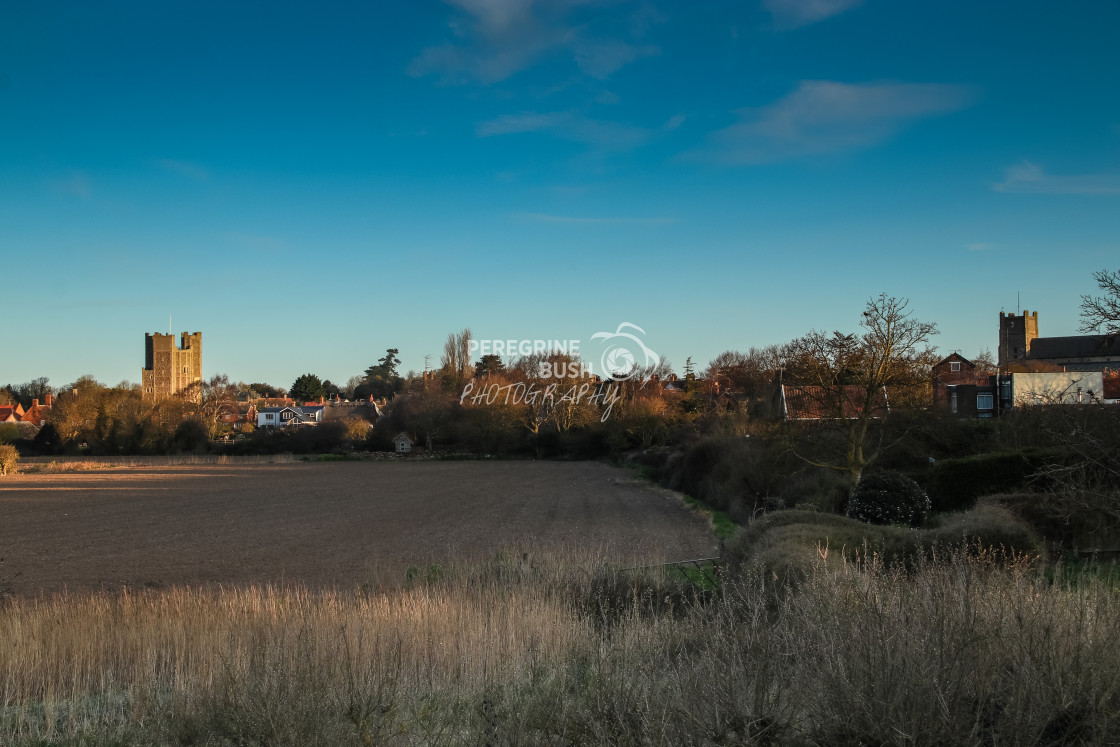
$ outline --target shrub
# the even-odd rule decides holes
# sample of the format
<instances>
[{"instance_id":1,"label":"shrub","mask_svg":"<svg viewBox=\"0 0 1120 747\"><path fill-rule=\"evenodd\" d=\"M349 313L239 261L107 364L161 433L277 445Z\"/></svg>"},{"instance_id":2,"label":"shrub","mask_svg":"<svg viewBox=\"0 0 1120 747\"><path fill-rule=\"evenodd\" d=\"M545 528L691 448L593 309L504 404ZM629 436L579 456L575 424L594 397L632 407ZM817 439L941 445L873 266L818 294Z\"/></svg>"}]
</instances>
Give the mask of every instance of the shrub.
<instances>
[{"instance_id":1,"label":"shrub","mask_svg":"<svg viewBox=\"0 0 1120 747\"><path fill-rule=\"evenodd\" d=\"M199 421L192 418L188 418L182 421L176 429L173 438L173 442L176 449L183 452L205 453L208 446L208 435L205 425Z\"/></svg>"},{"instance_id":2,"label":"shrub","mask_svg":"<svg viewBox=\"0 0 1120 747\"><path fill-rule=\"evenodd\" d=\"M788 477L804 465L791 463L792 456L785 450L775 446L764 439L722 438L710 437L701 439L681 452L680 456L667 459L662 470L663 480L670 488L695 496L718 509L730 512L753 512L804 500L800 495L790 495L786 484Z\"/></svg>"},{"instance_id":3,"label":"shrub","mask_svg":"<svg viewBox=\"0 0 1120 747\"><path fill-rule=\"evenodd\" d=\"M1072 487L1065 490L996 494L980 498L980 507L991 506L1005 509L1031 527L1051 545L1067 549L1082 548L1111 548L1120 545L1120 518L1116 517L1115 506L1120 504L1120 490L1085 490Z\"/></svg>"},{"instance_id":4,"label":"shrub","mask_svg":"<svg viewBox=\"0 0 1120 747\"><path fill-rule=\"evenodd\" d=\"M19 453L13 445L9 444L0 444L0 475L18 472Z\"/></svg>"},{"instance_id":5,"label":"shrub","mask_svg":"<svg viewBox=\"0 0 1120 747\"><path fill-rule=\"evenodd\" d=\"M912 526L920 524L931 507L929 498L917 483L898 472L884 471L865 476L859 483L848 504L846 513L849 517L872 524L898 524Z\"/></svg>"},{"instance_id":6,"label":"shrub","mask_svg":"<svg viewBox=\"0 0 1120 747\"><path fill-rule=\"evenodd\" d=\"M1042 542L1039 536L1028 523L1007 509L996 505L982 505L969 511L947 517L941 525L927 532L926 545L939 548L956 547L974 548L978 546L994 548L1037 556L1042 550Z\"/></svg>"},{"instance_id":7,"label":"shrub","mask_svg":"<svg viewBox=\"0 0 1120 747\"><path fill-rule=\"evenodd\" d=\"M784 581L799 581L807 578L815 566L822 564L829 567L842 566L846 558L874 556L890 565L907 563L920 553L921 541L918 532L897 527L875 526L838 515L812 511L781 510L771 512L753 521L726 545L730 557L744 566L762 572L763 577Z\"/></svg>"},{"instance_id":8,"label":"shrub","mask_svg":"<svg viewBox=\"0 0 1120 747\"><path fill-rule=\"evenodd\" d=\"M62 440L57 430L54 425L50 423L45 423L33 439L33 447L40 455L52 455L58 453L62 444Z\"/></svg>"},{"instance_id":9,"label":"shrub","mask_svg":"<svg viewBox=\"0 0 1120 747\"><path fill-rule=\"evenodd\" d=\"M973 455L965 458L941 460L934 464L929 485L933 511L957 511L971 508L980 496L1012 491L1022 488L1040 469L1056 461L1057 457L1054 453L1030 450Z\"/></svg>"},{"instance_id":10,"label":"shrub","mask_svg":"<svg viewBox=\"0 0 1120 747\"><path fill-rule=\"evenodd\" d=\"M822 567L837 570L852 558L872 559L888 567L914 568L923 559L944 558L959 550L972 554L990 548L1032 556L1040 553L1041 541L1029 525L1006 509L994 506L983 507L946 517L942 524L932 529L912 529L895 526L879 526L832 514L797 510L774 511L753 521L726 545L730 559L737 564L762 573L764 578L797 582L809 577L814 569Z\"/></svg>"}]
</instances>

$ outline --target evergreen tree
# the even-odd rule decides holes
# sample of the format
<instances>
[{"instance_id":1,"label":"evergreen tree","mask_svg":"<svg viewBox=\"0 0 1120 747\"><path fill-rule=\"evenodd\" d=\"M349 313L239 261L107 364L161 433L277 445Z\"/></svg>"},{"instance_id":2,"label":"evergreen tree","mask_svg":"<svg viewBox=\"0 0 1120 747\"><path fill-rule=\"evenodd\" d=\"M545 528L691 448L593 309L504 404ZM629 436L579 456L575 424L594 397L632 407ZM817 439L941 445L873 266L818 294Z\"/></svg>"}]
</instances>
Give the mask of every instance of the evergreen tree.
<instances>
[{"instance_id":1,"label":"evergreen tree","mask_svg":"<svg viewBox=\"0 0 1120 747\"><path fill-rule=\"evenodd\" d=\"M299 377L293 384L290 390L290 396L298 403L317 401L321 398L325 397L326 392L322 382L319 377L313 374L308 373Z\"/></svg>"}]
</instances>

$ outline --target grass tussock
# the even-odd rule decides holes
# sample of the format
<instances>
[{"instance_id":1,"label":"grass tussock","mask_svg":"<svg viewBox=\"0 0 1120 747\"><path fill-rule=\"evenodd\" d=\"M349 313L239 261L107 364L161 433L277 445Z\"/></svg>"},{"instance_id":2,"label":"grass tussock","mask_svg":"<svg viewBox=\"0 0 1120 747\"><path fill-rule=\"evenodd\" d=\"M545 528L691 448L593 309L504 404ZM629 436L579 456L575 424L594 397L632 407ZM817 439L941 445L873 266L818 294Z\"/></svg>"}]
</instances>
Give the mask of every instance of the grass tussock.
<instances>
[{"instance_id":1,"label":"grass tussock","mask_svg":"<svg viewBox=\"0 0 1120 747\"><path fill-rule=\"evenodd\" d=\"M913 567L918 561L948 555L955 551L982 548L1002 549L1010 556L1034 557L1041 552L1042 542L1030 526L1007 510L990 504L962 513L941 516L935 525L921 529L890 525L873 525L838 515L802 510L774 511L752 522L728 544L728 551L736 563L782 580L797 580L810 574L817 563L824 562L834 567L850 560L873 558L889 567Z\"/></svg>"},{"instance_id":2,"label":"grass tussock","mask_svg":"<svg viewBox=\"0 0 1120 747\"><path fill-rule=\"evenodd\" d=\"M877 562L816 564L803 582L776 595L762 572L723 578L718 593L692 597L656 575L585 573L503 559L472 569L450 569L379 594L276 588L164 591L133 595L9 599L0 610L0 742L7 744L556 744L1056 744L1105 742L1120 728L1120 596L1091 572L1072 584L1054 582L1024 562L1007 562L984 550L892 570Z\"/></svg>"}]
</instances>

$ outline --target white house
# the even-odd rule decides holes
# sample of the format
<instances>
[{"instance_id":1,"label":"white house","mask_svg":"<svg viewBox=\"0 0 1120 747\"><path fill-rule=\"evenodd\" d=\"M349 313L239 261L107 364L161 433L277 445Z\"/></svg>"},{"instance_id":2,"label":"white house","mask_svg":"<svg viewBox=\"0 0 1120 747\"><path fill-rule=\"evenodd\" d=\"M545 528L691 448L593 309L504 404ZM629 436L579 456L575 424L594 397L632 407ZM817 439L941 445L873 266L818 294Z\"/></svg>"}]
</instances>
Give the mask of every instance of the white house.
<instances>
[{"instance_id":1,"label":"white house","mask_svg":"<svg viewBox=\"0 0 1120 747\"><path fill-rule=\"evenodd\" d=\"M299 406L267 407L259 409L257 415L257 427L280 427L292 425L316 425L323 421L325 406Z\"/></svg>"},{"instance_id":2,"label":"white house","mask_svg":"<svg viewBox=\"0 0 1120 747\"><path fill-rule=\"evenodd\" d=\"M393 438L396 453L410 453L415 442L407 433L402 432Z\"/></svg>"},{"instance_id":3,"label":"white house","mask_svg":"<svg viewBox=\"0 0 1120 747\"><path fill-rule=\"evenodd\" d=\"M1011 373L1012 398L1015 406L1026 406L1038 404L1086 404L1100 402L1104 397L1104 386L1102 373L1098 371L1067 371L1063 372L1045 372Z\"/></svg>"}]
</instances>

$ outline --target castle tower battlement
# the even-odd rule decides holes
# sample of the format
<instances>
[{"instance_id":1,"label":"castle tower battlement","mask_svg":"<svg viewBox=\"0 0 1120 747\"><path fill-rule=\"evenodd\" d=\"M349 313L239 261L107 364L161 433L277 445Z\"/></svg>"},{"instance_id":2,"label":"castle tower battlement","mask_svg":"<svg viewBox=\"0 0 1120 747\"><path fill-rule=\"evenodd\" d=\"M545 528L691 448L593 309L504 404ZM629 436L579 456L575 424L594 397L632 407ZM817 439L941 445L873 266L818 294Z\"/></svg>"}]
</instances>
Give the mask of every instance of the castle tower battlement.
<instances>
[{"instance_id":1,"label":"castle tower battlement","mask_svg":"<svg viewBox=\"0 0 1120 747\"><path fill-rule=\"evenodd\" d=\"M145 333L145 365L141 372L142 398L146 401L155 401L183 395L193 401L201 401L201 332L190 333L182 332L178 348L173 334Z\"/></svg>"}]
</instances>

